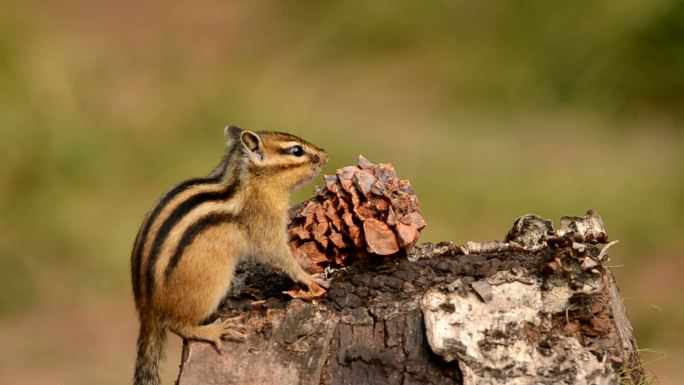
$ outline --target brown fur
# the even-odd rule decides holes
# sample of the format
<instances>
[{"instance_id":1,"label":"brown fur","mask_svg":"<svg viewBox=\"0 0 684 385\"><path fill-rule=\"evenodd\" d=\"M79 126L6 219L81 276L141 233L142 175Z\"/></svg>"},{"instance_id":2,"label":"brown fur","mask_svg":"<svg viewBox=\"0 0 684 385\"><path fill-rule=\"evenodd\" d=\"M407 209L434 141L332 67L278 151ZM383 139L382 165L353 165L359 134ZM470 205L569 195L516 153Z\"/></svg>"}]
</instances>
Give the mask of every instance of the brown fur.
<instances>
[{"instance_id":1,"label":"brown fur","mask_svg":"<svg viewBox=\"0 0 684 385\"><path fill-rule=\"evenodd\" d=\"M168 328L181 337L211 342L219 349L222 337L239 340L244 338L234 319L208 325L200 324L215 311L220 301L229 289L236 264L242 259L251 258L277 267L294 280L306 284L312 297L322 295L324 291L315 279L302 270L293 257L287 244L286 215L291 191L317 174L328 158L323 150L292 135L274 132L248 132L232 126L225 130L229 148L223 161L207 178L162 199L155 210L156 217L147 219L149 229L146 234L139 233L132 257L132 276L134 287L138 287L135 298L141 325L136 366L135 385L155 385L159 383L158 363L161 358L164 332ZM304 148L305 156L295 156L287 153L292 144Z\"/></svg>"}]
</instances>

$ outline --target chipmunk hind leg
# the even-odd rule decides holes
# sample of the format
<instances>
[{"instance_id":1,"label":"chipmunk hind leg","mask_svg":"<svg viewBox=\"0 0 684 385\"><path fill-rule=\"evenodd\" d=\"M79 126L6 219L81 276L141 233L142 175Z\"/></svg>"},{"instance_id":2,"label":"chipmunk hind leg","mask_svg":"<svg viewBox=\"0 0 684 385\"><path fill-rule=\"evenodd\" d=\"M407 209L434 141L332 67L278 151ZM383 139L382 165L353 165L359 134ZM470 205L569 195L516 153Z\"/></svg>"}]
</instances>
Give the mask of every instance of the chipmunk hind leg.
<instances>
[{"instance_id":1,"label":"chipmunk hind leg","mask_svg":"<svg viewBox=\"0 0 684 385\"><path fill-rule=\"evenodd\" d=\"M237 317L223 320L218 319L213 323L206 325L193 325L185 323L180 323L170 326L170 330L181 337L185 339L208 342L212 344L220 354L221 352L222 339L225 338L232 341L243 342L246 338L244 327L240 324L241 318Z\"/></svg>"}]
</instances>

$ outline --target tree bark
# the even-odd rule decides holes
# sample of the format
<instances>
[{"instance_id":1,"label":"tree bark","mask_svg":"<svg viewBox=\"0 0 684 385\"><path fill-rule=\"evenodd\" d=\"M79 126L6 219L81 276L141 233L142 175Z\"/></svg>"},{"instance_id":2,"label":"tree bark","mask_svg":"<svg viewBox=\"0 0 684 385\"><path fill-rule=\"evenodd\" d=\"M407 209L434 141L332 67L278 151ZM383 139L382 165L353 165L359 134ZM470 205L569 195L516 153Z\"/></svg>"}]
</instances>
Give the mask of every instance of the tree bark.
<instances>
[{"instance_id":1,"label":"tree bark","mask_svg":"<svg viewBox=\"0 0 684 385\"><path fill-rule=\"evenodd\" d=\"M553 231L549 221L535 216L520 217L504 242L471 243L462 246L451 243L419 244L407 256L371 257L333 272L331 286L325 298L312 302L289 299L281 293L291 288L292 282L268 268L250 263L241 264L232 289L218 313L220 317L243 316L249 337L244 343L225 341L220 355L210 344L185 340L178 384L403 384L585 384L639 383L644 375L630 326L610 269L602 265L606 260L606 245L602 250L597 244L608 242L598 214L590 213L583 217L561 220L561 229Z\"/></svg>"}]
</instances>

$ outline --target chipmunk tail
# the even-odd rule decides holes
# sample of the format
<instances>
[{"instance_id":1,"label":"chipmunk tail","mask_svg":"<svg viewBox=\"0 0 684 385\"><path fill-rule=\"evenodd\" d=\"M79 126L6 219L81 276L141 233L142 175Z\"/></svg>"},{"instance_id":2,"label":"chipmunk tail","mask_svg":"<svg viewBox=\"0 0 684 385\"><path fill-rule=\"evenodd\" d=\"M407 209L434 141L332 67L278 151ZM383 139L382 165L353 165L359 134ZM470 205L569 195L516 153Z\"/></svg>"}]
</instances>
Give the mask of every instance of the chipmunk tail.
<instances>
[{"instance_id":1,"label":"chipmunk tail","mask_svg":"<svg viewBox=\"0 0 684 385\"><path fill-rule=\"evenodd\" d=\"M166 327L156 320L151 320L147 321L141 320L139 335L137 343L137 356L135 366L134 381L134 385L161 385L160 372L160 363L163 357L163 351L166 339Z\"/></svg>"}]
</instances>

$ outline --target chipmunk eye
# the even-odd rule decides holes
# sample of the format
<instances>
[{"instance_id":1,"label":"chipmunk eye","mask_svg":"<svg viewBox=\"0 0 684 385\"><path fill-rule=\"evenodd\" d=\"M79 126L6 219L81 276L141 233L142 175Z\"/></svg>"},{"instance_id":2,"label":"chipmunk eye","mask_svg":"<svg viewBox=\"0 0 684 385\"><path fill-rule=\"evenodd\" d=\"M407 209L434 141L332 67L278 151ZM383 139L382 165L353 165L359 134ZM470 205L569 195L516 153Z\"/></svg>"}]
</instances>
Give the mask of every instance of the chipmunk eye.
<instances>
[{"instance_id":1,"label":"chipmunk eye","mask_svg":"<svg viewBox=\"0 0 684 385\"><path fill-rule=\"evenodd\" d=\"M304 155L304 151L302 147L298 145L295 145L289 149L289 152L293 155L299 157Z\"/></svg>"}]
</instances>

